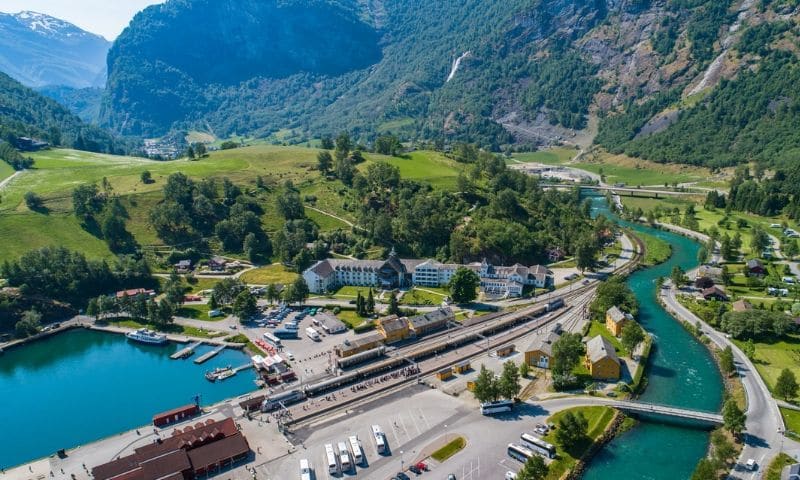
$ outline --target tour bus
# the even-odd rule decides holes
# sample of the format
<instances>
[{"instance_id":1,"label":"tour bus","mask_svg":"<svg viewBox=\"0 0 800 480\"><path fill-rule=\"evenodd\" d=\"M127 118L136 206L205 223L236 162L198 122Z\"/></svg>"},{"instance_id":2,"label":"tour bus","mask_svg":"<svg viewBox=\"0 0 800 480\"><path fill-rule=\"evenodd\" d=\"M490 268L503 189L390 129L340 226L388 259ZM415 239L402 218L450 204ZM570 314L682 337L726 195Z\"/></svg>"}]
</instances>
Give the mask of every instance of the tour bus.
<instances>
[{"instance_id":1,"label":"tour bus","mask_svg":"<svg viewBox=\"0 0 800 480\"><path fill-rule=\"evenodd\" d=\"M300 459L300 480L311 480L312 478L311 470L309 462L307 459Z\"/></svg>"},{"instance_id":2,"label":"tour bus","mask_svg":"<svg viewBox=\"0 0 800 480\"><path fill-rule=\"evenodd\" d=\"M524 433L520 437L523 445L537 453L552 459L556 457L556 449L553 445L534 435L528 433Z\"/></svg>"},{"instance_id":3,"label":"tour bus","mask_svg":"<svg viewBox=\"0 0 800 480\"><path fill-rule=\"evenodd\" d=\"M336 454L335 454L333 446L330 443L325 445L326 458L328 466L328 471L332 474L337 475L339 472Z\"/></svg>"},{"instance_id":4,"label":"tour bus","mask_svg":"<svg viewBox=\"0 0 800 480\"><path fill-rule=\"evenodd\" d=\"M280 347L281 345L281 340L277 337L269 332L265 332L263 335L264 339L266 340L276 347Z\"/></svg>"},{"instance_id":5,"label":"tour bus","mask_svg":"<svg viewBox=\"0 0 800 480\"><path fill-rule=\"evenodd\" d=\"M345 442L338 442L338 450L342 472L347 472L351 470L351 466L350 455Z\"/></svg>"},{"instance_id":6,"label":"tour bus","mask_svg":"<svg viewBox=\"0 0 800 480\"><path fill-rule=\"evenodd\" d=\"M481 404L480 408L483 415L490 415L498 413L508 412L512 410L514 404L512 400L500 400L502 401L488 402Z\"/></svg>"},{"instance_id":7,"label":"tour bus","mask_svg":"<svg viewBox=\"0 0 800 480\"><path fill-rule=\"evenodd\" d=\"M321 339L319 334L315 329L311 327L307 327L305 331L307 336L311 339L316 342L321 341Z\"/></svg>"},{"instance_id":8,"label":"tour bus","mask_svg":"<svg viewBox=\"0 0 800 480\"><path fill-rule=\"evenodd\" d=\"M386 446L384 434L381 429L380 425L373 425L371 427L374 440L375 440L378 454L383 454L386 450Z\"/></svg>"},{"instance_id":9,"label":"tour bus","mask_svg":"<svg viewBox=\"0 0 800 480\"><path fill-rule=\"evenodd\" d=\"M513 458L523 463L527 462L527 460L531 458L535 455L533 451L523 446L514 444L508 444L508 455Z\"/></svg>"},{"instance_id":10,"label":"tour bus","mask_svg":"<svg viewBox=\"0 0 800 480\"><path fill-rule=\"evenodd\" d=\"M359 443L357 436L350 436L349 441L351 449L353 456L353 460L354 464L358 465L362 464L364 458Z\"/></svg>"}]
</instances>

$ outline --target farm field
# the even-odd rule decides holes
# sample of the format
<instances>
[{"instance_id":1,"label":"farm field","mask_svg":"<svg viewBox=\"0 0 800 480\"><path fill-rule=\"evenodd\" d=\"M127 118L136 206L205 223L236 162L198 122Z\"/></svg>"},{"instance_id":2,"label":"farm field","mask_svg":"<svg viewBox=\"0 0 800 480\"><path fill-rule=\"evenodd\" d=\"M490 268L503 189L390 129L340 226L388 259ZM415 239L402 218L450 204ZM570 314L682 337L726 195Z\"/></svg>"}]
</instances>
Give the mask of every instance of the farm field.
<instances>
[{"instance_id":1,"label":"farm field","mask_svg":"<svg viewBox=\"0 0 800 480\"><path fill-rule=\"evenodd\" d=\"M577 155L578 151L571 148L552 148L535 152L517 153L513 154L509 163L525 163L529 162L546 164L551 165L558 165L566 163L571 160Z\"/></svg>"},{"instance_id":2,"label":"farm field","mask_svg":"<svg viewBox=\"0 0 800 480\"><path fill-rule=\"evenodd\" d=\"M79 185L107 181L128 212L127 228L141 246L158 246L163 244L149 225L149 210L160 201L165 180L172 173L181 172L192 178L228 178L245 188L254 185L256 177L262 176L268 186L267 192L258 195L264 211L262 221L266 231L273 233L282 228L283 221L277 213L275 198L280 186L291 179L309 205L353 222L353 215L343 208L348 198L340 194L341 184L321 177L315 170L318 149L264 145L256 146L212 152L206 157L196 160L157 161L132 157L106 155L65 149L56 149L33 153L35 167L8 185L2 192L0 206L0 239L5 247L0 252L0 261L12 259L31 249L49 245L59 245L84 252L92 258L111 258L111 253L101 240L84 231L72 215L71 192ZM439 188L454 188L461 166L437 152L417 151L403 158L366 154L366 160L359 169L377 160L383 160L399 167L403 178L429 182ZM306 208L309 217L324 231L350 228L343 221ZM46 210L45 214L30 211L24 205L23 196L29 191L41 196ZM142 184L140 174L149 170L154 181L149 184ZM0 165L0 178L14 173Z\"/></svg>"},{"instance_id":3,"label":"farm field","mask_svg":"<svg viewBox=\"0 0 800 480\"><path fill-rule=\"evenodd\" d=\"M625 183L629 186L662 186L666 183L670 185L692 182L706 181L710 179L724 180L723 174L718 179L713 177L709 170L705 168L685 165L662 164L621 155L612 155L602 151L586 154L581 162L572 166L599 174L606 175L606 183L612 184L620 182Z\"/></svg>"}]
</instances>

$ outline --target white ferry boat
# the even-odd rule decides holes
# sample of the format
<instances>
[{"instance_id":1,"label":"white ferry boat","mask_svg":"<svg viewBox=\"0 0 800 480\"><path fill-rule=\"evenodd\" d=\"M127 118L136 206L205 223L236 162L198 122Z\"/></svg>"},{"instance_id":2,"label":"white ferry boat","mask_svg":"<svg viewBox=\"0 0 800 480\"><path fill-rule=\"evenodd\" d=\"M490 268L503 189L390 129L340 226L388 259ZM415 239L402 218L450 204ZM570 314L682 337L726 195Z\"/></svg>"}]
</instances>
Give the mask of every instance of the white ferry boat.
<instances>
[{"instance_id":1,"label":"white ferry boat","mask_svg":"<svg viewBox=\"0 0 800 480\"><path fill-rule=\"evenodd\" d=\"M167 336L147 329L142 328L132 332L126 333L126 337L131 340L143 343L152 344L163 344L167 343Z\"/></svg>"}]
</instances>

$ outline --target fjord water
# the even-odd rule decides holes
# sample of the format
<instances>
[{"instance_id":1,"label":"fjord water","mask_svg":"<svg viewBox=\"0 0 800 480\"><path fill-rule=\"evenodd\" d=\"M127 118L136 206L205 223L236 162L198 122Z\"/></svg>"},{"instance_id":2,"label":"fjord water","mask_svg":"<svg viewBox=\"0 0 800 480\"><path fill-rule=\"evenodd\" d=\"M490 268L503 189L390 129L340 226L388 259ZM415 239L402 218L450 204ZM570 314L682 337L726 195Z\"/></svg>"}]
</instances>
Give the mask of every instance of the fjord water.
<instances>
[{"instance_id":1,"label":"fjord water","mask_svg":"<svg viewBox=\"0 0 800 480\"><path fill-rule=\"evenodd\" d=\"M708 350L690 334L656 302L656 282L659 277L668 277L675 264L687 270L696 266L699 244L679 235L626 222L610 214L604 199L593 197L593 210L615 220L623 226L661 238L672 245L672 257L666 262L655 267L637 271L629 277L628 283L640 302L639 322L655 338L655 345L650 355L647 372L648 382L646 390L640 397L641 401L709 411L719 411L722 398L723 386L720 374ZM633 480L676 480L689 478L697 463L706 454L710 434L703 430L650 422L640 422L635 428L618 436L602 449L592 461L583 479L590 480L617 478Z\"/></svg>"},{"instance_id":2,"label":"fjord water","mask_svg":"<svg viewBox=\"0 0 800 480\"><path fill-rule=\"evenodd\" d=\"M2 426L6 438L0 451L0 467L6 468L55 453L59 449L72 447L151 423L153 414L193 402L194 395L200 394L202 404L210 404L254 390L254 373L249 369L223 382L210 383L203 376L205 371L222 366L238 366L250 360L243 352L227 349L203 365L195 365L191 360L170 360L169 355L178 349L180 345L157 346L136 344L119 335L80 329L66 332L8 351L0 357L0 407L2 411ZM210 349L204 346L197 349L194 358Z\"/></svg>"}]
</instances>

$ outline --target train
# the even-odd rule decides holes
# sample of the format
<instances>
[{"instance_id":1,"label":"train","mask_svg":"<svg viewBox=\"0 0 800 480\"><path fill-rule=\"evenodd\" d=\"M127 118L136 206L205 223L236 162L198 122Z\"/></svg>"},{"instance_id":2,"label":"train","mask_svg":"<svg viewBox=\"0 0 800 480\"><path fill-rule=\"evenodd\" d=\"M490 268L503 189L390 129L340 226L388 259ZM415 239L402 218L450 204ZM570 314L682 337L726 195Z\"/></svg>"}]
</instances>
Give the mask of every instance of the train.
<instances>
[{"instance_id":1,"label":"train","mask_svg":"<svg viewBox=\"0 0 800 480\"><path fill-rule=\"evenodd\" d=\"M407 365L407 361L416 362L467 343L479 340L485 336L508 329L516 325L559 309L565 306L564 298L557 298L544 305L538 306L527 315L518 317L512 316L492 325L488 325L477 331L447 338L442 338L429 344L423 344L404 355L392 358L387 358L350 371L345 374L308 385L304 389L304 393L311 397L369 378L387 371ZM351 366L375 358L379 358L386 352L379 350L385 347L379 347L345 359L337 359L337 366L344 369L341 365Z\"/></svg>"},{"instance_id":2,"label":"train","mask_svg":"<svg viewBox=\"0 0 800 480\"><path fill-rule=\"evenodd\" d=\"M262 412L270 412L284 406L302 401L306 398L305 392L298 390L288 391L279 393L266 397L261 404L261 408Z\"/></svg>"}]
</instances>

